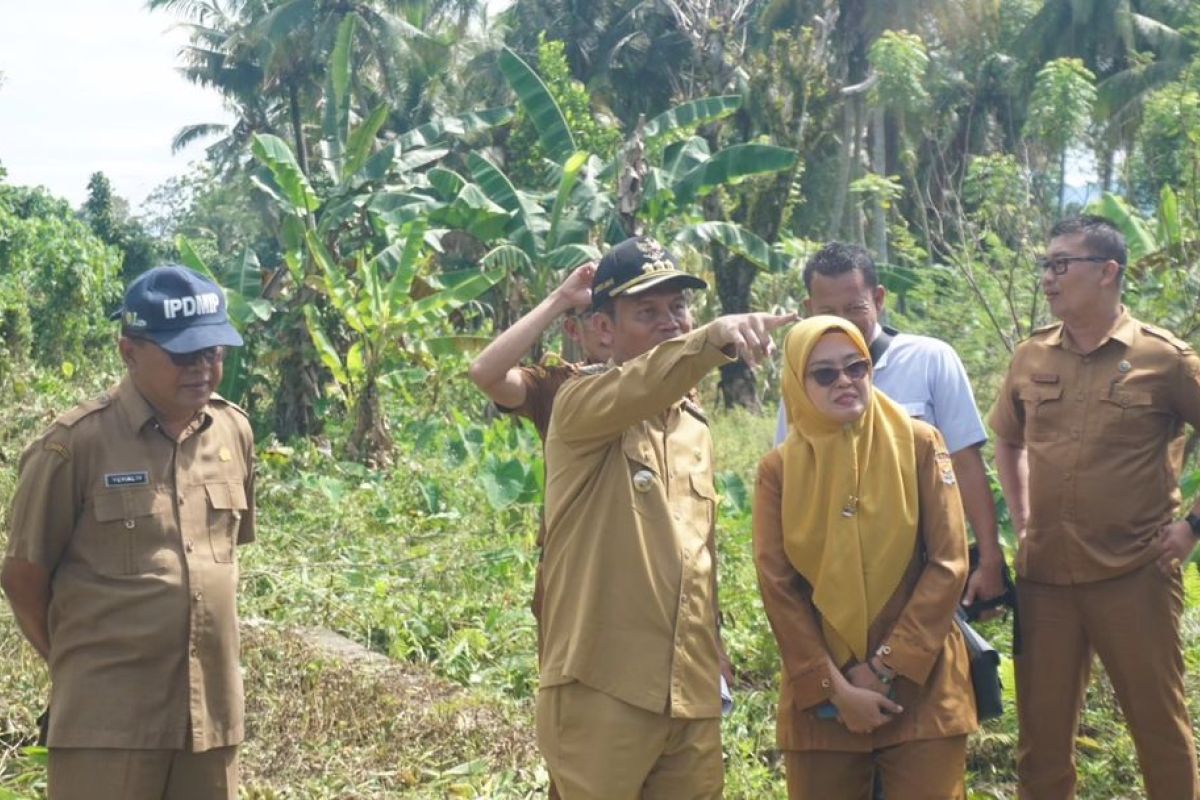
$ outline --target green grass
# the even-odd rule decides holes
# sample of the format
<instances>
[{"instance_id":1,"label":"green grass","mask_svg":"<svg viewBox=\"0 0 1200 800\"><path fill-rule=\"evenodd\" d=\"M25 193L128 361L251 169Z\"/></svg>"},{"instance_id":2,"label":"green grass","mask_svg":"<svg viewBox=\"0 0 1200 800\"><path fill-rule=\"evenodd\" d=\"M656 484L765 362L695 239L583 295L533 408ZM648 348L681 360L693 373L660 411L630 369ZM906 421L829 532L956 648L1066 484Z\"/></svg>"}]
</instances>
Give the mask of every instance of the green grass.
<instances>
[{"instance_id":1,"label":"green grass","mask_svg":"<svg viewBox=\"0 0 1200 800\"><path fill-rule=\"evenodd\" d=\"M249 736L244 751L245 798L537 797L545 777L533 744L532 703L536 685L533 620L528 610L536 555L533 550L538 504L538 442L530 430L503 420L482 424L467 411L437 417L396 412L391 420L398 445L394 468L378 473L337 460L316 443L260 446L259 541L242 551L241 608L247 627L245 650ZM759 601L751 555L749 511L757 462L769 447L775 417L716 410L710 382L704 386L716 444L722 505L719 538L724 637L737 670L736 711L724 723L728 798L783 798L785 793L774 741L778 656ZM23 798L41 797L44 769L22 751L45 697L45 672L18 636L6 608L0 619L0 788ZM1105 679L1092 683L1080 743L1080 799L1141 798L1134 753ZM1015 714L1010 712L972 739L968 764L972 798L1006 798L1014 795ZM0 417L0 501L8 502L20 446L81 388L52 379L36 397ZM383 671L340 663L296 633L299 628L330 628L392 659ZM1200 666L1200 581L1190 572L1186 632L1188 665ZM477 410L483 405L466 392L443 406ZM994 622L984 634L1007 649L1007 626ZM1188 680L1195 715L1200 684Z\"/></svg>"}]
</instances>

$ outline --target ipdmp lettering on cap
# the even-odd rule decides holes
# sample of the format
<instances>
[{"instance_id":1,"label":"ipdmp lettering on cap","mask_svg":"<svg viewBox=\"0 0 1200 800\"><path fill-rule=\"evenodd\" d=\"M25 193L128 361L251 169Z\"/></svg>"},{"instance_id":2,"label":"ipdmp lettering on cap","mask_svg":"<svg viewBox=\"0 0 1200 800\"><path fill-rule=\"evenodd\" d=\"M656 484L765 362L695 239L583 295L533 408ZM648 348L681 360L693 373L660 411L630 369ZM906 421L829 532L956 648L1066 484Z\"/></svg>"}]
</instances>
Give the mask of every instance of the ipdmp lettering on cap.
<instances>
[{"instance_id":1,"label":"ipdmp lettering on cap","mask_svg":"<svg viewBox=\"0 0 1200 800\"><path fill-rule=\"evenodd\" d=\"M220 301L218 294L213 293L206 293L197 295L163 299L163 311L165 319L173 319L180 315L188 317L218 313Z\"/></svg>"}]
</instances>

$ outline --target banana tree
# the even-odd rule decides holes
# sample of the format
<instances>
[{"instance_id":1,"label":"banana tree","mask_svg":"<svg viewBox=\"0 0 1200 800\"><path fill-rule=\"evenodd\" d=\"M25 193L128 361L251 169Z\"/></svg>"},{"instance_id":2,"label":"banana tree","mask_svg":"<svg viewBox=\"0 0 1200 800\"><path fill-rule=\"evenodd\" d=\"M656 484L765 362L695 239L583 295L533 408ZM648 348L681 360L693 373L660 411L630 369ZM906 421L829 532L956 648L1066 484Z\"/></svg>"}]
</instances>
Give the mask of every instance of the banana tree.
<instances>
[{"instance_id":1,"label":"banana tree","mask_svg":"<svg viewBox=\"0 0 1200 800\"><path fill-rule=\"evenodd\" d=\"M499 270L438 277L442 288L418 298L414 292L417 277L430 254L425 223L409 222L391 244L371 256L360 250L353 255L353 269L347 274L314 232L305 236L307 249L320 268L318 287L328 303L328 312L322 313L314 303L303 308L306 327L322 361L342 393L355 425L347 443L347 454L353 459L376 464L387 463L392 441L380 403L380 386L413 378L412 368L432 368L435 355L457 345L457 337L430 338L429 334L445 322L447 315L483 294L503 276ZM329 322L336 322L352 342L343 356L327 332Z\"/></svg>"}]
</instances>

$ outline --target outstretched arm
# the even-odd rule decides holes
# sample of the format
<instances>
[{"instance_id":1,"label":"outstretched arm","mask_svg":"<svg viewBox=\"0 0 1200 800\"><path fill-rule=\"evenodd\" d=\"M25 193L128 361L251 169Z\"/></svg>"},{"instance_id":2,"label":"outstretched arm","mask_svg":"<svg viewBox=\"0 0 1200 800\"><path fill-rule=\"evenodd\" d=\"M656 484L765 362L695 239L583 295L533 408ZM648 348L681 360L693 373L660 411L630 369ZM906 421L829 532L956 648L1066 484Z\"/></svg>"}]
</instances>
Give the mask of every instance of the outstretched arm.
<instances>
[{"instance_id":1,"label":"outstretched arm","mask_svg":"<svg viewBox=\"0 0 1200 800\"><path fill-rule=\"evenodd\" d=\"M525 401L526 387L517 365L545 330L562 314L572 309L585 306L591 302L591 285L596 266L590 263L574 269L564 282L532 310L503 332L484 349L471 364L468 373L471 380L496 404L506 408L519 408Z\"/></svg>"}]
</instances>

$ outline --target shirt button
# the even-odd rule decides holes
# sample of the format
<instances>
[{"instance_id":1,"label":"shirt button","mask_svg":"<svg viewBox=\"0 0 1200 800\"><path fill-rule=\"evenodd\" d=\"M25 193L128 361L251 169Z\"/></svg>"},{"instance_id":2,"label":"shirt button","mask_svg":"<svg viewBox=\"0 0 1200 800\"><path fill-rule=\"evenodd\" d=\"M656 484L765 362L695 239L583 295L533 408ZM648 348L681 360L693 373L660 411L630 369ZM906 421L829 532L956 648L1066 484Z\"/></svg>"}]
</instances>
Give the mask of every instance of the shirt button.
<instances>
[{"instance_id":1,"label":"shirt button","mask_svg":"<svg viewBox=\"0 0 1200 800\"><path fill-rule=\"evenodd\" d=\"M672 516L675 521L681 521L681 516L678 512L674 512Z\"/></svg>"},{"instance_id":2,"label":"shirt button","mask_svg":"<svg viewBox=\"0 0 1200 800\"><path fill-rule=\"evenodd\" d=\"M698 448L693 451L694 459L698 462L702 460L703 456L702 451Z\"/></svg>"},{"instance_id":3,"label":"shirt button","mask_svg":"<svg viewBox=\"0 0 1200 800\"><path fill-rule=\"evenodd\" d=\"M889 655L892 651L889 645L884 645L879 648L879 652L883 655Z\"/></svg>"},{"instance_id":4,"label":"shirt button","mask_svg":"<svg viewBox=\"0 0 1200 800\"><path fill-rule=\"evenodd\" d=\"M185 544L185 550L189 553L193 552L194 545L192 540L188 540Z\"/></svg>"},{"instance_id":5,"label":"shirt button","mask_svg":"<svg viewBox=\"0 0 1200 800\"><path fill-rule=\"evenodd\" d=\"M197 602L201 601L202 599L202 593L198 591L193 594L193 600Z\"/></svg>"},{"instance_id":6,"label":"shirt button","mask_svg":"<svg viewBox=\"0 0 1200 800\"><path fill-rule=\"evenodd\" d=\"M826 689L830 688L831 684L830 679L826 678L821 680L821 687Z\"/></svg>"},{"instance_id":7,"label":"shirt button","mask_svg":"<svg viewBox=\"0 0 1200 800\"><path fill-rule=\"evenodd\" d=\"M133 529L136 524L135 520L131 519L125 519L124 525L126 529Z\"/></svg>"},{"instance_id":8,"label":"shirt button","mask_svg":"<svg viewBox=\"0 0 1200 800\"><path fill-rule=\"evenodd\" d=\"M184 497L182 494L178 496L177 501L179 505L183 505L184 503Z\"/></svg>"},{"instance_id":9,"label":"shirt button","mask_svg":"<svg viewBox=\"0 0 1200 800\"><path fill-rule=\"evenodd\" d=\"M190 656L195 659L198 655L198 650L195 646L190 649Z\"/></svg>"}]
</instances>

